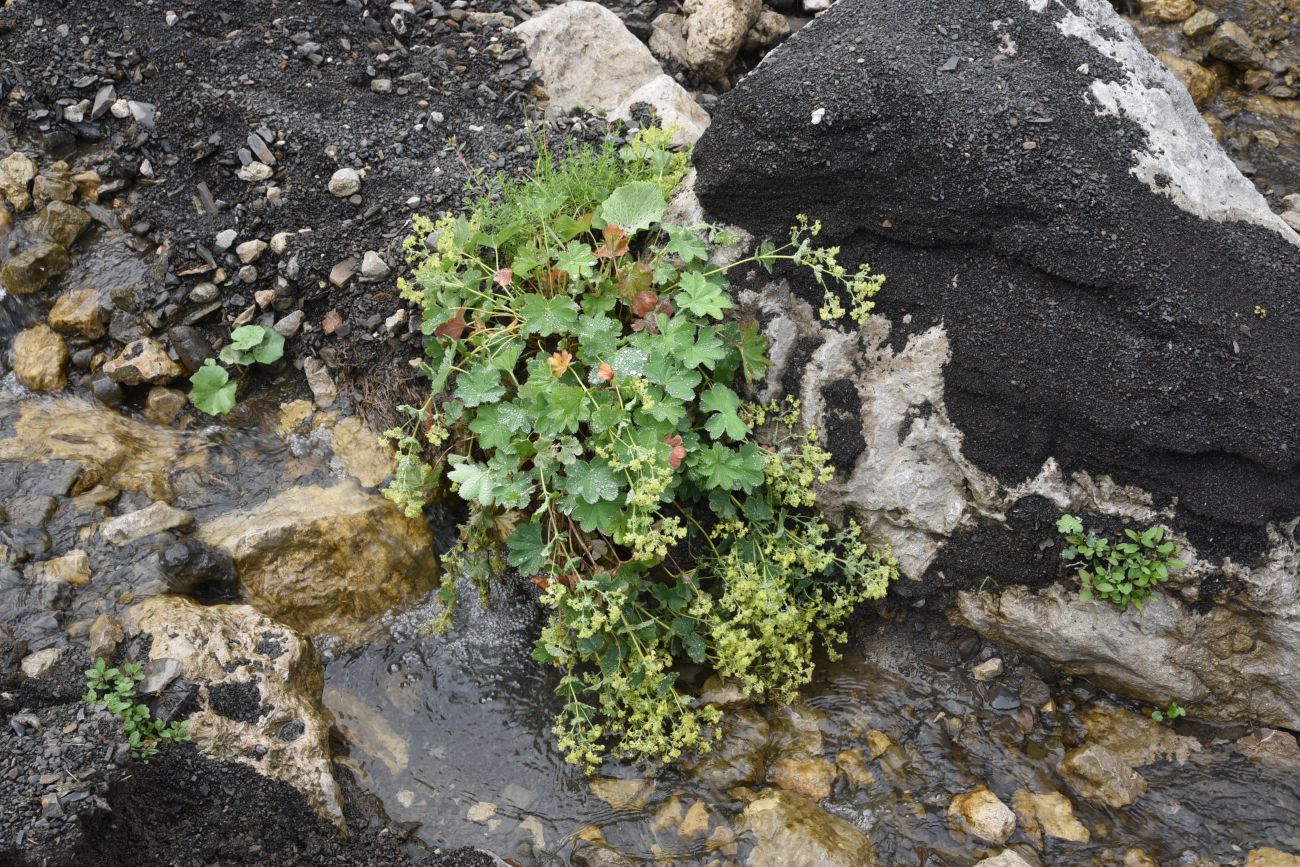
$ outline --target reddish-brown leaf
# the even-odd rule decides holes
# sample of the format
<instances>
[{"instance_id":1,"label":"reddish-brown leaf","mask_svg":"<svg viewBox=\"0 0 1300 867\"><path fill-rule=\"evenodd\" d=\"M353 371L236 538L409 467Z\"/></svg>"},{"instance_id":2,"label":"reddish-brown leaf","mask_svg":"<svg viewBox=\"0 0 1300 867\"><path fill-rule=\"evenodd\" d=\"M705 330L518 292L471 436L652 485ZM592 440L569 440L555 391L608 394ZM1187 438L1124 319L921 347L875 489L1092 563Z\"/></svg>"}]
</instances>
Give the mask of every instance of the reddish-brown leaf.
<instances>
[{"instance_id":1,"label":"reddish-brown leaf","mask_svg":"<svg viewBox=\"0 0 1300 867\"><path fill-rule=\"evenodd\" d=\"M614 224L608 224L603 231L604 243L595 252L596 257L602 259L612 259L627 254L629 250L629 238L625 233L622 228Z\"/></svg>"},{"instance_id":2,"label":"reddish-brown leaf","mask_svg":"<svg viewBox=\"0 0 1300 867\"><path fill-rule=\"evenodd\" d=\"M494 273L494 281L503 288L511 285L513 278L513 273L511 268L501 268Z\"/></svg>"},{"instance_id":3,"label":"reddish-brown leaf","mask_svg":"<svg viewBox=\"0 0 1300 867\"><path fill-rule=\"evenodd\" d=\"M630 268L623 268L619 274L618 288L620 297L629 302L640 292L649 290L652 284L653 269L647 263L638 261Z\"/></svg>"},{"instance_id":4,"label":"reddish-brown leaf","mask_svg":"<svg viewBox=\"0 0 1300 867\"><path fill-rule=\"evenodd\" d=\"M557 293L564 290L570 277L567 272L556 268L552 268L543 270L539 278L539 283L542 288L552 293Z\"/></svg>"},{"instance_id":5,"label":"reddish-brown leaf","mask_svg":"<svg viewBox=\"0 0 1300 867\"><path fill-rule=\"evenodd\" d=\"M322 331L327 335L333 334L343 323L343 318L336 309L331 309L324 316L322 322Z\"/></svg>"},{"instance_id":6,"label":"reddish-brown leaf","mask_svg":"<svg viewBox=\"0 0 1300 867\"><path fill-rule=\"evenodd\" d=\"M659 302L659 298L653 291L641 290L635 295L632 307L633 314L638 317L645 317L655 310Z\"/></svg>"},{"instance_id":7,"label":"reddish-brown leaf","mask_svg":"<svg viewBox=\"0 0 1300 867\"><path fill-rule=\"evenodd\" d=\"M614 377L615 374L613 368L607 363L602 362L597 369L597 374L600 379L607 382L611 381Z\"/></svg>"},{"instance_id":8,"label":"reddish-brown leaf","mask_svg":"<svg viewBox=\"0 0 1300 867\"><path fill-rule=\"evenodd\" d=\"M452 318L435 329L434 335L440 338L445 337L455 340L459 340L468 326L468 324L464 318L464 308L460 308Z\"/></svg>"},{"instance_id":9,"label":"reddish-brown leaf","mask_svg":"<svg viewBox=\"0 0 1300 867\"><path fill-rule=\"evenodd\" d=\"M682 437L679 435L670 435L664 437L664 443L670 446L671 450L668 458L668 462L671 468L675 470L679 469L683 460L687 456L687 451L682 444Z\"/></svg>"}]
</instances>

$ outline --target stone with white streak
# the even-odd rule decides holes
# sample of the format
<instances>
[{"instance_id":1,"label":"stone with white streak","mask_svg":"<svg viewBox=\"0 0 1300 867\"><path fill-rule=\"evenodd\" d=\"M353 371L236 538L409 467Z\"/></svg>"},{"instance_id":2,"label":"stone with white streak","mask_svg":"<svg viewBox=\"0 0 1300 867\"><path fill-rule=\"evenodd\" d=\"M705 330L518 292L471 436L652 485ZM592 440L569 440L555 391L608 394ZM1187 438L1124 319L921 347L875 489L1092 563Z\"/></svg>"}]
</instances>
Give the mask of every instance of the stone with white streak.
<instances>
[{"instance_id":1,"label":"stone with white streak","mask_svg":"<svg viewBox=\"0 0 1300 867\"><path fill-rule=\"evenodd\" d=\"M189 732L198 748L221 760L233 760L298 788L321 817L344 829L340 792L332 773L328 725L320 704L323 688L323 667L311 644L292 630L271 620L246 605L203 606L179 596L159 596L128 609L124 625L130 635L145 634L151 639L149 659L175 661L179 674L198 685L198 709L190 718ZM213 708L213 693L220 688L252 690L260 709L254 721L232 719Z\"/></svg>"},{"instance_id":2,"label":"stone with white streak","mask_svg":"<svg viewBox=\"0 0 1300 867\"><path fill-rule=\"evenodd\" d=\"M649 103L661 114L664 127L677 127L679 142L693 142L707 125L708 116L676 81L665 75L649 49L626 29L617 16L599 4L582 0L571 1L548 9L517 26L514 31L525 43L534 69L541 75L551 103L567 109L575 107L602 108L621 118L628 118L631 107L639 102Z\"/></svg>"}]
</instances>

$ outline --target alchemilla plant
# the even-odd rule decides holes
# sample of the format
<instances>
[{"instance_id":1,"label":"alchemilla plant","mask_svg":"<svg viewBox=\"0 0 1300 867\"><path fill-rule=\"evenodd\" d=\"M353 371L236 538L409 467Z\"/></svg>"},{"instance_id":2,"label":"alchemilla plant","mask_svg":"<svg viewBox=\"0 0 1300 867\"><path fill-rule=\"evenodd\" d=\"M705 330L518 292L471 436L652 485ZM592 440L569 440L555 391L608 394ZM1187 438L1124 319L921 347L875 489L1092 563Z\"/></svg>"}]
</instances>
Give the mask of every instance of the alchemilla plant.
<instances>
[{"instance_id":1,"label":"alchemilla plant","mask_svg":"<svg viewBox=\"0 0 1300 867\"><path fill-rule=\"evenodd\" d=\"M623 758L671 760L689 749L705 749L719 728L719 710L695 701L685 677L711 668L755 697L788 701L811 677L817 640L831 652L846 639L841 626L858 602L882 597L897 571L889 555L869 548L856 524L835 530L816 511L815 483L830 479L829 455L801 422L797 401L758 405L744 399L745 384L764 376L767 344L754 324L734 320L726 275L731 269L789 262L807 268L828 291L822 316L866 318L883 279L864 266L852 273L836 262L837 249L816 246L819 225L802 217L783 246L764 242L753 255L725 267L711 262L710 244L732 242L716 227L666 223L667 199L688 168L685 155L670 151L663 131L646 129L626 147L577 150L558 160L544 151L530 180L498 183L498 191L465 215L417 222L406 247L412 277L401 282L402 295L422 307L431 395L422 405L401 407L411 423L386 433L399 447L399 466L387 494L413 515L419 513L442 472L471 509L457 545L445 558L450 576L440 593L450 608L459 574L484 582L511 566L534 581L552 615L533 653L564 670L558 690L565 704L553 728L570 761L594 767L610 749Z\"/></svg>"}]
</instances>

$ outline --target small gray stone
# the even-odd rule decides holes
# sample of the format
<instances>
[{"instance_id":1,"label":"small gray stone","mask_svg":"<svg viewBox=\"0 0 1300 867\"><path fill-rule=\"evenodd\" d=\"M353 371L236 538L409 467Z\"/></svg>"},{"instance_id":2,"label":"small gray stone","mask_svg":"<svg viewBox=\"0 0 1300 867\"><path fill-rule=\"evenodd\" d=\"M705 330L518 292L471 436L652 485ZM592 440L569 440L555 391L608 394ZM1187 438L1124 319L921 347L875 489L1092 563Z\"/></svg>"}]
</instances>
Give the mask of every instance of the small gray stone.
<instances>
[{"instance_id":1,"label":"small gray stone","mask_svg":"<svg viewBox=\"0 0 1300 867\"><path fill-rule=\"evenodd\" d=\"M21 662L21 670L27 677L37 679L47 677L53 670L60 659L60 651L56 648L50 647L25 656Z\"/></svg>"},{"instance_id":2,"label":"small gray stone","mask_svg":"<svg viewBox=\"0 0 1300 867\"><path fill-rule=\"evenodd\" d=\"M137 684L137 693L144 694L152 694L160 692L181 674L182 665L180 660L168 657L164 657L150 660L143 668L144 679Z\"/></svg>"},{"instance_id":3,"label":"small gray stone","mask_svg":"<svg viewBox=\"0 0 1300 867\"><path fill-rule=\"evenodd\" d=\"M241 263L249 264L257 260L268 247L267 243L259 239L253 239L240 244L234 249Z\"/></svg>"},{"instance_id":4,"label":"small gray stone","mask_svg":"<svg viewBox=\"0 0 1300 867\"><path fill-rule=\"evenodd\" d=\"M375 251L366 251L363 257L361 268L361 273L364 278L372 280L384 279L391 273L391 269L379 254Z\"/></svg>"},{"instance_id":5,"label":"small gray stone","mask_svg":"<svg viewBox=\"0 0 1300 867\"><path fill-rule=\"evenodd\" d=\"M188 296L190 301L196 303L208 303L216 299L219 294L219 290L217 286L210 282L204 282L196 285L190 292Z\"/></svg>"},{"instance_id":6,"label":"small gray stone","mask_svg":"<svg viewBox=\"0 0 1300 867\"><path fill-rule=\"evenodd\" d=\"M260 135L251 132L247 139L249 148L259 161L268 166L274 166L277 161L274 155Z\"/></svg>"},{"instance_id":7,"label":"small gray stone","mask_svg":"<svg viewBox=\"0 0 1300 867\"><path fill-rule=\"evenodd\" d=\"M128 107L131 115L140 126L147 130L152 130L155 125L156 108L153 104L134 101L128 101Z\"/></svg>"},{"instance_id":8,"label":"small gray stone","mask_svg":"<svg viewBox=\"0 0 1300 867\"><path fill-rule=\"evenodd\" d=\"M333 195L340 198L347 198L359 192L361 188L361 179L359 173L354 169L345 167L336 171L329 181L328 188Z\"/></svg>"},{"instance_id":9,"label":"small gray stone","mask_svg":"<svg viewBox=\"0 0 1300 867\"><path fill-rule=\"evenodd\" d=\"M390 79L381 78L379 79L373 79L370 83L370 88L374 93L381 94L389 94L392 90L392 83Z\"/></svg>"},{"instance_id":10,"label":"small gray stone","mask_svg":"<svg viewBox=\"0 0 1300 867\"><path fill-rule=\"evenodd\" d=\"M317 408L324 409L332 405L337 398L337 389L324 364L320 359L312 357L305 360L303 368L309 387L313 394Z\"/></svg>"},{"instance_id":11,"label":"small gray stone","mask_svg":"<svg viewBox=\"0 0 1300 867\"><path fill-rule=\"evenodd\" d=\"M254 161L241 167L235 172L240 179L250 183L258 183L270 179L273 173L273 169L269 166L259 161Z\"/></svg>"},{"instance_id":12,"label":"small gray stone","mask_svg":"<svg viewBox=\"0 0 1300 867\"><path fill-rule=\"evenodd\" d=\"M282 318L274 324L273 329L282 336L286 338L291 337L298 332L305 318L305 313L301 310L295 310Z\"/></svg>"},{"instance_id":13,"label":"small gray stone","mask_svg":"<svg viewBox=\"0 0 1300 867\"><path fill-rule=\"evenodd\" d=\"M215 245L219 251L223 252L231 247L236 241L238 234L235 229L227 229L218 233L215 238Z\"/></svg>"},{"instance_id":14,"label":"small gray stone","mask_svg":"<svg viewBox=\"0 0 1300 867\"><path fill-rule=\"evenodd\" d=\"M108 111L117 98L115 87L111 84L101 87L97 92L91 110L91 115L92 119L98 119L104 116Z\"/></svg>"}]
</instances>

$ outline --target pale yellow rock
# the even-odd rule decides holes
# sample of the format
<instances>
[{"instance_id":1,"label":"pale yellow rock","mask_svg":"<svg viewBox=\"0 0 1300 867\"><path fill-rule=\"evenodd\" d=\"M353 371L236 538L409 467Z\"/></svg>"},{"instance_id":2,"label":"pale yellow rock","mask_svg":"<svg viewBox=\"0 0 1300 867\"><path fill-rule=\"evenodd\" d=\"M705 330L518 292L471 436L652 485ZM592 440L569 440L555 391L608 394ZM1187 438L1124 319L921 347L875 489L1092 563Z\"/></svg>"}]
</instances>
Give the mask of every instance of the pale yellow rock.
<instances>
[{"instance_id":1,"label":"pale yellow rock","mask_svg":"<svg viewBox=\"0 0 1300 867\"><path fill-rule=\"evenodd\" d=\"M814 801L822 801L829 797L833 783L836 777L836 767L826 760L817 758L781 758L769 765L768 779L780 788L800 794Z\"/></svg>"},{"instance_id":2,"label":"pale yellow rock","mask_svg":"<svg viewBox=\"0 0 1300 867\"><path fill-rule=\"evenodd\" d=\"M984 785L971 791L957 795L951 801L947 814L949 826L956 830L996 844L1004 843L1015 829L1016 823L1015 813Z\"/></svg>"},{"instance_id":3,"label":"pale yellow rock","mask_svg":"<svg viewBox=\"0 0 1300 867\"><path fill-rule=\"evenodd\" d=\"M707 835L711 817L710 812L704 802L696 800L687 811L681 823L678 827L678 836L684 840L691 840Z\"/></svg>"},{"instance_id":4,"label":"pale yellow rock","mask_svg":"<svg viewBox=\"0 0 1300 867\"><path fill-rule=\"evenodd\" d=\"M102 180L99 174L92 170L75 173L70 178L77 187L78 194L81 198L91 202L97 202L99 197L99 190L102 184Z\"/></svg>"},{"instance_id":5,"label":"pale yellow rock","mask_svg":"<svg viewBox=\"0 0 1300 867\"><path fill-rule=\"evenodd\" d=\"M342 464L345 471L366 487L378 487L391 475L394 464L394 453L392 448L380 442L377 434L356 417L347 417L337 422L330 431L333 452Z\"/></svg>"},{"instance_id":6,"label":"pale yellow rock","mask_svg":"<svg viewBox=\"0 0 1300 867\"><path fill-rule=\"evenodd\" d=\"M0 191L13 206L16 212L21 212L31 205L32 201L29 188L37 173L37 165L31 158L20 152L13 152L0 161Z\"/></svg>"},{"instance_id":7,"label":"pale yellow rock","mask_svg":"<svg viewBox=\"0 0 1300 867\"><path fill-rule=\"evenodd\" d=\"M1197 4L1192 0L1139 0L1142 16L1149 20L1167 23L1180 22L1190 18L1197 10Z\"/></svg>"},{"instance_id":8,"label":"pale yellow rock","mask_svg":"<svg viewBox=\"0 0 1300 867\"><path fill-rule=\"evenodd\" d=\"M741 816L738 829L750 833L754 845L745 861L746 867L879 867L880 863L869 838L850 823L823 810L807 799L789 792L777 790L751 802Z\"/></svg>"},{"instance_id":9,"label":"pale yellow rock","mask_svg":"<svg viewBox=\"0 0 1300 867\"><path fill-rule=\"evenodd\" d=\"M28 222L29 229L35 233L43 235L62 247L71 247L89 226L92 220L91 215L82 209L63 202L56 201L50 203Z\"/></svg>"},{"instance_id":10,"label":"pale yellow rock","mask_svg":"<svg viewBox=\"0 0 1300 867\"><path fill-rule=\"evenodd\" d=\"M1300 867L1300 855L1294 854L1271 848L1262 848L1249 851L1246 856L1245 867Z\"/></svg>"},{"instance_id":11,"label":"pale yellow rock","mask_svg":"<svg viewBox=\"0 0 1300 867\"><path fill-rule=\"evenodd\" d=\"M293 432L311 417L315 410L311 401L304 399L298 399L281 405L279 415L277 419L277 430L281 436L286 436Z\"/></svg>"},{"instance_id":12,"label":"pale yellow rock","mask_svg":"<svg viewBox=\"0 0 1300 867\"><path fill-rule=\"evenodd\" d=\"M1041 846L1042 836L1052 837L1070 842L1087 843L1090 839L1090 831L1074 816L1072 805L1067 797L1058 792L1032 793L1026 790L1018 790L1013 797L1013 807L1023 831L1032 838L1036 838Z\"/></svg>"},{"instance_id":13,"label":"pale yellow rock","mask_svg":"<svg viewBox=\"0 0 1300 867\"><path fill-rule=\"evenodd\" d=\"M190 718L190 733L199 749L217 757L249 765L258 772L297 787L320 816L344 829L340 793L332 773L327 723L320 702L323 686L323 668L311 644L292 630L269 619L247 605L203 606L178 596L158 596L129 608L124 621L128 634L147 633L151 638L150 659L173 658L181 661L183 677L199 684L199 711ZM209 701L213 689L219 685L242 685L254 683L264 713L254 722L238 721L214 712Z\"/></svg>"},{"instance_id":14,"label":"pale yellow rock","mask_svg":"<svg viewBox=\"0 0 1300 867\"><path fill-rule=\"evenodd\" d=\"M1220 85L1219 78L1210 70L1196 62L1167 51L1163 51L1158 54L1158 58L1188 91L1195 105L1199 107L1213 100L1218 93Z\"/></svg>"},{"instance_id":15,"label":"pale yellow rock","mask_svg":"<svg viewBox=\"0 0 1300 867\"><path fill-rule=\"evenodd\" d=\"M185 375L185 370L169 357L166 349L158 340L146 337L128 343L119 354L104 365L103 372L115 381L126 385L151 384L166 384Z\"/></svg>"},{"instance_id":16,"label":"pale yellow rock","mask_svg":"<svg viewBox=\"0 0 1300 867\"><path fill-rule=\"evenodd\" d=\"M481 824L486 823L497 813L497 806L489 802L480 801L471 806L468 810L466 815L469 820Z\"/></svg>"},{"instance_id":17,"label":"pale yellow rock","mask_svg":"<svg viewBox=\"0 0 1300 867\"><path fill-rule=\"evenodd\" d=\"M384 612L432 588L438 575L429 528L423 520L406 518L396 506L377 493L367 493L350 480L328 488L313 486L291 488L251 509L226 513L204 523L197 532L202 540L228 552L251 603L267 613L309 634L330 633L346 639L362 639L373 632L373 620Z\"/></svg>"},{"instance_id":18,"label":"pale yellow rock","mask_svg":"<svg viewBox=\"0 0 1300 867\"><path fill-rule=\"evenodd\" d=\"M384 765L390 774L397 775L409 766L409 748L407 743L385 719L381 712L350 693L332 686L324 691L323 702L332 714L340 730L349 744Z\"/></svg>"},{"instance_id":19,"label":"pale yellow rock","mask_svg":"<svg viewBox=\"0 0 1300 867\"><path fill-rule=\"evenodd\" d=\"M867 732L868 750L872 759L877 759L887 751L892 744L892 742L888 735L878 730L873 729Z\"/></svg>"},{"instance_id":20,"label":"pale yellow rock","mask_svg":"<svg viewBox=\"0 0 1300 867\"><path fill-rule=\"evenodd\" d=\"M593 793L607 803L612 809L620 811L629 810L639 810L645 807L654 791L654 784L652 780L640 779L603 778L590 781L589 787Z\"/></svg>"},{"instance_id":21,"label":"pale yellow rock","mask_svg":"<svg viewBox=\"0 0 1300 867\"><path fill-rule=\"evenodd\" d=\"M853 786L859 788L864 788L870 785L874 780L873 774L867 765L867 757L862 749L851 749L838 753L836 760L836 765L849 783Z\"/></svg>"},{"instance_id":22,"label":"pale yellow rock","mask_svg":"<svg viewBox=\"0 0 1300 867\"><path fill-rule=\"evenodd\" d=\"M1137 849L1130 849L1125 852L1124 861L1124 867L1160 867L1160 865L1145 852Z\"/></svg>"},{"instance_id":23,"label":"pale yellow rock","mask_svg":"<svg viewBox=\"0 0 1300 867\"><path fill-rule=\"evenodd\" d=\"M48 317L50 326L58 332L80 334L91 339L98 339L104 336L105 328L99 312L101 297L100 291L90 288L64 291L55 302Z\"/></svg>"},{"instance_id":24,"label":"pale yellow rock","mask_svg":"<svg viewBox=\"0 0 1300 867\"><path fill-rule=\"evenodd\" d=\"M975 867L1034 867L1014 850L1004 850L995 856L984 859L976 863Z\"/></svg>"},{"instance_id":25,"label":"pale yellow rock","mask_svg":"<svg viewBox=\"0 0 1300 867\"><path fill-rule=\"evenodd\" d=\"M155 424L166 426L172 425L188 403L187 395L178 389L161 386L154 386L148 392L145 403L145 415L147 419Z\"/></svg>"},{"instance_id":26,"label":"pale yellow rock","mask_svg":"<svg viewBox=\"0 0 1300 867\"><path fill-rule=\"evenodd\" d=\"M43 323L18 333L13 342L13 371L18 381L24 386L34 391L53 391L63 389L67 384L66 368L69 358L68 349L63 337Z\"/></svg>"},{"instance_id":27,"label":"pale yellow rock","mask_svg":"<svg viewBox=\"0 0 1300 867\"><path fill-rule=\"evenodd\" d=\"M148 491L156 489L171 470L201 466L207 461L207 446L173 431L163 430L79 398L57 398L23 402L12 438L0 439L0 460L33 462L53 460L75 461L97 469L101 483L116 489L131 491Z\"/></svg>"},{"instance_id":28,"label":"pale yellow rock","mask_svg":"<svg viewBox=\"0 0 1300 867\"><path fill-rule=\"evenodd\" d=\"M104 659L108 660L112 658L115 650L124 637L124 632L120 623L112 617L101 614L93 621L88 631L88 652L91 660Z\"/></svg>"},{"instance_id":29,"label":"pale yellow rock","mask_svg":"<svg viewBox=\"0 0 1300 867\"><path fill-rule=\"evenodd\" d=\"M69 203L77 196L77 185L67 178L58 178L42 175L35 178L32 187L32 198L35 203L40 204L51 202Z\"/></svg>"},{"instance_id":30,"label":"pale yellow rock","mask_svg":"<svg viewBox=\"0 0 1300 867\"><path fill-rule=\"evenodd\" d=\"M164 502L155 502L144 508L106 520L101 526L101 534L109 544L119 546L127 544L153 534L188 526L193 522L193 516L187 511L175 508Z\"/></svg>"},{"instance_id":31,"label":"pale yellow rock","mask_svg":"<svg viewBox=\"0 0 1300 867\"><path fill-rule=\"evenodd\" d=\"M84 586L90 583L92 573L90 559L86 552L78 549L59 557L33 564L26 571L29 580L71 584L75 586Z\"/></svg>"}]
</instances>

